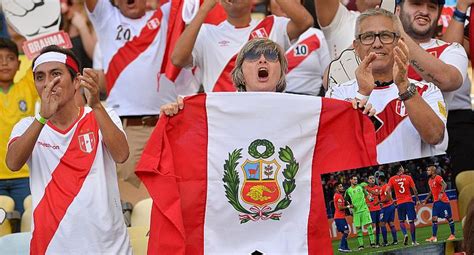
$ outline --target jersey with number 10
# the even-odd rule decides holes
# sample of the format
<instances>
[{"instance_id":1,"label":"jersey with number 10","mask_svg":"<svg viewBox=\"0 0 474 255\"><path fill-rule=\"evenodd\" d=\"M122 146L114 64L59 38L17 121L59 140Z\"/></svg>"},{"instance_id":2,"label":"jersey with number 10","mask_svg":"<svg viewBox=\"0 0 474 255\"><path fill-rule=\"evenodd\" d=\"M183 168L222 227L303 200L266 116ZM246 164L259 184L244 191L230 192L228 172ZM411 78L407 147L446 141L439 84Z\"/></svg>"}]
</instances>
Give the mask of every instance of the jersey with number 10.
<instances>
[{"instance_id":1,"label":"jersey with number 10","mask_svg":"<svg viewBox=\"0 0 474 255\"><path fill-rule=\"evenodd\" d=\"M390 178L388 183L391 188L395 191L395 196L398 204L406 203L409 202L413 202L411 193L410 188L414 188L415 186L414 182L411 176L402 174L404 175L396 175Z\"/></svg>"}]
</instances>

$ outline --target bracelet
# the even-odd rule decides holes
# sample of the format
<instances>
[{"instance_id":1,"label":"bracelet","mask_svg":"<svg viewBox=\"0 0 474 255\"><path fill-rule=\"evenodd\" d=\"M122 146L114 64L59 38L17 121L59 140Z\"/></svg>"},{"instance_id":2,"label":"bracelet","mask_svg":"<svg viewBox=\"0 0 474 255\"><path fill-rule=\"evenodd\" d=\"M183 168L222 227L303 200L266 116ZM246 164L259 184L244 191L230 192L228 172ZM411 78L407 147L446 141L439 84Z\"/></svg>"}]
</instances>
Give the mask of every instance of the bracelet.
<instances>
[{"instance_id":1,"label":"bracelet","mask_svg":"<svg viewBox=\"0 0 474 255\"><path fill-rule=\"evenodd\" d=\"M35 119L40 123L43 125L45 125L47 122L49 120L41 116L39 112L35 115Z\"/></svg>"},{"instance_id":2,"label":"bracelet","mask_svg":"<svg viewBox=\"0 0 474 255\"><path fill-rule=\"evenodd\" d=\"M464 24L467 18L467 17L466 13L464 13L460 11L456 8L455 9L453 13L453 19L459 22Z\"/></svg>"},{"instance_id":3,"label":"bracelet","mask_svg":"<svg viewBox=\"0 0 474 255\"><path fill-rule=\"evenodd\" d=\"M406 91L400 94L399 92L399 100L404 101L409 99L414 96L417 92L416 87L416 85L412 83L410 83Z\"/></svg>"},{"instance_id":4,"label":"bracelet","mask_svg":"<svg viewBox=\"0 0 474 255\"><path fill-rule=\"evenodd\" d=\"M355 94L355 99L359 101L363 100L364 98L367 102L368 101L370 96L366 96L362 94L357 91L356 96Z\"/></svg>"}]
</instances>

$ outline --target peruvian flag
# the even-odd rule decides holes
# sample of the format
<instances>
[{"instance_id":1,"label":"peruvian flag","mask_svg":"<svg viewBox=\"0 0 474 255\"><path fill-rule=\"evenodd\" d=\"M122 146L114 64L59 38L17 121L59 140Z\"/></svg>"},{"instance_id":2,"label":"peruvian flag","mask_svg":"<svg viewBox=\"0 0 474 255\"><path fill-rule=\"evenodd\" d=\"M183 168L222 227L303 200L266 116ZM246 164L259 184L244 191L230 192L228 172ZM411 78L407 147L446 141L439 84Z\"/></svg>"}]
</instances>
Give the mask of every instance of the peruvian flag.
<instances>
[{"instance_id":1,"label":"peruvian flag","mask_svg":"<svg viewBox=\"0 0 474 255\"><path fill-rule=\"evenodd\" d=\"M224 92L193 96L185 99L184 108L175 117L162 116L147 145L135 172L146 186L153 200L148 254L249 254L256 251L266 254L326 254L332 250L323 192L320 175L324 173L376 164L376 145L374 128L370 120L359 111L353 109L348 102L325 98L278 93L234 93Z\"/></svg>"},{"instance_id":2,"label":"peruvian flag","mask_svg":"<svg viewBox=\"0 0 474 255\"><path fill-rule=\"evenodd\" d=\"M171 55L175 47L176 42L184 30L187 22L189 24L196 14L200 6L204 0L171 0L170 13L168 21L167 42L160 73L164 74L170 81L175 82L180 73L181 68L174 66L171 62ZM220 4L217 4L214 8L208 15L204 23L208 23L217 25L226 19L226 15L224 10Z\"/></svg>"}]
</instances>

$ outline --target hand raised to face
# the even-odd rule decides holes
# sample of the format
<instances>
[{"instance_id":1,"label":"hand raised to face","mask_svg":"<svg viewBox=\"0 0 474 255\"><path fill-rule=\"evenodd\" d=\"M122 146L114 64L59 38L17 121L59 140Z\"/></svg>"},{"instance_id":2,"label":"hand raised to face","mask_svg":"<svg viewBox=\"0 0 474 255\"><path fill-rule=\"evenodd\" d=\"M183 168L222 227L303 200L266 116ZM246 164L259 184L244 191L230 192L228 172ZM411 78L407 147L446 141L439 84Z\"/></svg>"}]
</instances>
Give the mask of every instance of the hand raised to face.
<instances>
[{"instance_id":1,"label":"hand raised to face","mask_svg":"<svg viewBox=\"0 0 474 255\"><path fill-rule=\"evenodd\" d=\"M41 98L41 104L40 115L45 118L48 119L50 118L57 112L62 92L62 88L56 85L58 85L61 77L58 76L53 79L45 85L43 91L42 89Z\"/></svg>"}]
</instances>

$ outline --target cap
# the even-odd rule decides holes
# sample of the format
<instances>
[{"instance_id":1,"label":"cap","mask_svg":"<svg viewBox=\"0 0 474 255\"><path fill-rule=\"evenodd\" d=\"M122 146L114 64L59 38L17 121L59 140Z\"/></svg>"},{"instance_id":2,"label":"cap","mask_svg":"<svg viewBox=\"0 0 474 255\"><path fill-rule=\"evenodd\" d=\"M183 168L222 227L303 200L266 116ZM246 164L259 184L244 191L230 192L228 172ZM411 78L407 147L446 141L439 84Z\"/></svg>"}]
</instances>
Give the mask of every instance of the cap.
<instances>
[{"instance_id":1,"label":"cap","mask_svg":"<svg viewBox=\"0 0 474 255\"><path fill-rule=\"evenodd\" d=\"M445 4L445 0L430 0L433 2L437 3L439 5L443 5ZM396 3L397 5L401 3L403 0L396 0Z\"/></svg>"}]
</instances>

